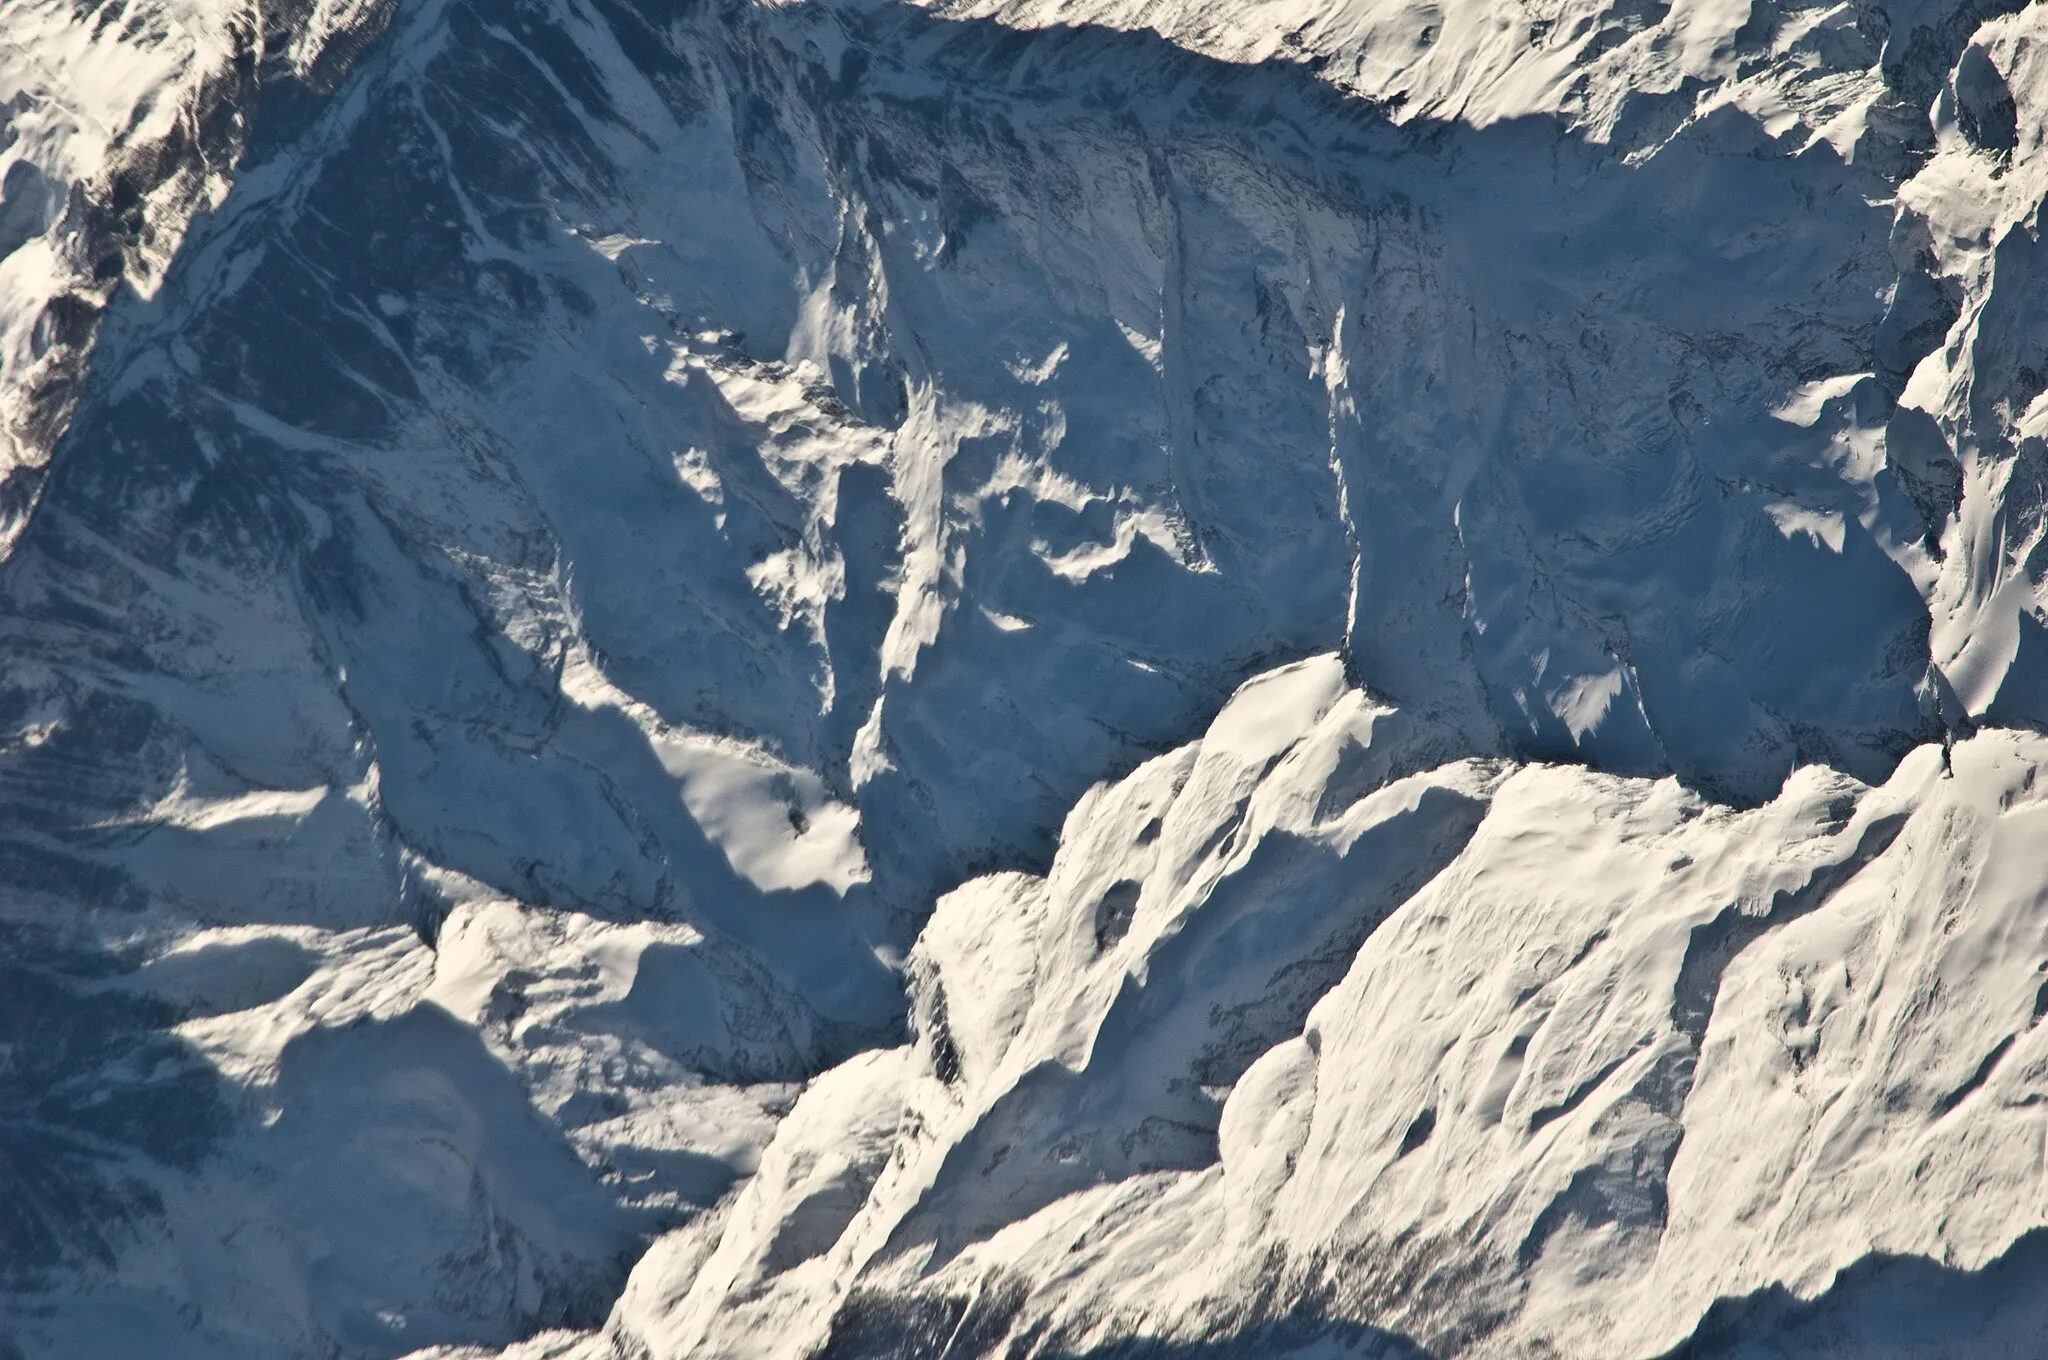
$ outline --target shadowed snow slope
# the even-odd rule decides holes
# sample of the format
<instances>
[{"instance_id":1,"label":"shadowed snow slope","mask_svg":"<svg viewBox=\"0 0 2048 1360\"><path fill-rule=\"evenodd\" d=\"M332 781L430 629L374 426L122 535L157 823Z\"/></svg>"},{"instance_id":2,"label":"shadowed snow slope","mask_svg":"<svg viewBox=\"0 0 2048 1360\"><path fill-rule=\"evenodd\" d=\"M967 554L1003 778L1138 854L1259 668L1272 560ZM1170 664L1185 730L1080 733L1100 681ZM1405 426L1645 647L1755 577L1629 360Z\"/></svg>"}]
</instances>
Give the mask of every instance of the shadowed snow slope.
<instances>
[{"instance_id":1,"label":"shadowed snow slope","mask_svg":"<svg viewBox=\"0 0 2048 1360\"><path fill-rule=\"evenodd\" d=\"M1786 1346L1870 1289L1868 1256L2006 1273L1915 1285L1969 1299L2027 1269L2044 1134L2032 1107L2047 836L2030 809L2048 701L2038 207L2048 192L2048 17L2010 5L1182 0L395 0L0 0L0 967L0 1353L391 1357L425 1347L645 1348L666 1354L1656 1354L1687 1338Z\"/></svg>"}]
</instances>

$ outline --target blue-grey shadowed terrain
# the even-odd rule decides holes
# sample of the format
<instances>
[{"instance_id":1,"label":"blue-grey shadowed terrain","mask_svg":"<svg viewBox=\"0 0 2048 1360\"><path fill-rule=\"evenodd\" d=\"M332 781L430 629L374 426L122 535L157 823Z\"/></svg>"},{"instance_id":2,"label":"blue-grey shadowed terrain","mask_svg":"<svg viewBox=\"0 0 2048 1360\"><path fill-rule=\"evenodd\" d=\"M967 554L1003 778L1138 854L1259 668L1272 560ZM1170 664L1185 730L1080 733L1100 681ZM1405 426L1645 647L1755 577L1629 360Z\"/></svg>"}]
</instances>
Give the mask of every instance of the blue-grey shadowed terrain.
<instances>
[{"instance_id":1,"label":"blue-grey shadowed terrain","mask_svg":"<svg viewBox=\"0 0 2048 1360\"><path fill-rule=\"evenodd\" d=\"M1229 68L1143 36L938 22L895 7L559 11L409 6L386 42L419 58L372 57L297 139L254 156L230 202L197 229L159 298L119 309L34 521L0 575L14 711L54 704L67 717L63 748L16 758L7 785L54 852L147 898L207 902L217 871L169 884L157 856L89 850L71 828L153 796L195 759L232 787L347 786L374 762L382 798L367 821L336 807L318 881L292 889L306 918L346 919L391 896L406 851L530 901L615 916L679 914L754 955L830 1024L868 1033L894 1002L864 948L969 869L1041 863L1058 815L1088 783L1180 738L1240 679L1275 662L1344 643L1361 682L1440 713L1468 744L1643 773L1670 768L1714 791L1761 797L1794 761L1824 759L1872 778L1926 735L1924 611L1909 581L1849 519L1839 549L1775 526L1765 500L1826 504L1846 493L1814 460L1824 437L1766 414L1797 384L1868 368L1893 271L1869 173L1779 148L1734 113L1705 121L1638 168L1535 119L1486 130L1395 128L1290 67ZM789 273L829 271L868 331L804 418L824 433L895 427L907 387L1018 414L1015 433L974 436L943 460L941 523L910 529L873 464L820 472L842 494L816 531L850 580L811 633L787 625L745 575L814 530L712 380L666 381L671 344L757 380L789 345L800 307ZM857 790L875 888L764 894L728 871L632 725L564 703L558 676L572 640L660 718L760 742L848 789L851 735L873 713L885 762ZM924 532L961 556L948 611L909 675L878 660L904 535ZM1108 540L1118 496L1157 506L1175 547L1139 534L1110 567L1069 582L1046 558ZM1108 319L1138 286L1168 290L1163 372L1149 366ZM1084 511L991 480L1009 447L1098 494ZM1114 209L1160 279L1120 278L1084 244ZM1359 378L1340 411L1300 357L1327 330ZM673 473L677 449L701 449L724 487L715 506ZM1066 357L1040 393L1005 366L1064 337ZM652 242L609 260L588 240L627 226ZM1882 422L1884 394L1858 388L1842 417ZM1289 207L1230 197L1256 182Z\"/></svg>"},{"instance_id":2,"label":"blue-grey shadowed terrain","mask_svg":"<svg viewBox=\"0 0 2048 1360\"><path fill-rule=\"evenodd\" d=\"M1979 1270L1956 1269L1924 1258L1872 1255L1844 1269L1831 1285L1812 1299L1798 1299L1780 1287L1714 1304L1691 1340L1670 1352L1665 1360L1917 1360L1921 1357L1969 1356L1974 1360L2019 1360L2048 1351L2048 1233L2035 1229Z\"/></svg>"},{"instance_id":3,"label":"blue-grey shadowed terrain","mask_svg":"<svg viewBox=\"0 0 2048 1360\"><path fill-rule=\"evenodd\" d=\"M165 1031L178 1012L159 999L127 990L135 970L110 954L66 947L48 933L13 926L0 932L0 1287L10 1293L33 1292L80 1272L114 1270L123 1250L154 1230L165 1209L151 1181L162 1174L196 1171L229 1128L231 1111L212 1066L188 1044Z\"/></svg>"},{"instance_id":4,"label":"blue-grey shadowed terrain","mask_svg":"<svg viewBox=\"0 0 2048 1360\"><path fill-rule=\"evenodd\" d=\"M143 965L16 926L6 930L0 989L0 1345L28 1355L69 1352L95 1329L50 1352L38 1299L84 1287L101 1290L99 1334L111 1348L126 1348L138 1327L188 1328L156 1290L121 1286L124 1265L168 1251L205 1268L212 1233L268 1235L280 1257L307 1259L311 1334L236 1338L212 1353L257 1356L336 1346L348 1355L397 1356L427 1341L501 1343L541 1327L600 1323L640 1245L660 1220L621 1210L555 1130L536 1117L523 1088L468 1028L429 1008L393 1021L313 1032L285 1046L272 1097L283 1113L266 1122L171 1024L288 992L312 972L313 960L261 942ZM729 1183L730 1170L709 1161L669 1173L708 1203ZM202 1301L237 1287L225 1279L200 1283Z\"/></svg>"}]
</instances>

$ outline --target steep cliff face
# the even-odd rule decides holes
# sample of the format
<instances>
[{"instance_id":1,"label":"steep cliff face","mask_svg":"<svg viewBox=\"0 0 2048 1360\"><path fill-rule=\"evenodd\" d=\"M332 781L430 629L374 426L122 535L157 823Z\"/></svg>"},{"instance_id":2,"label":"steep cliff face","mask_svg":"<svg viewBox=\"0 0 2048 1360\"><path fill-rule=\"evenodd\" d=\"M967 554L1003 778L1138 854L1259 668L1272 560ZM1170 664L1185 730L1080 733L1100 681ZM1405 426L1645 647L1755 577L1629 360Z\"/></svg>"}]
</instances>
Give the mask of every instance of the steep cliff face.
<instances>
[{"instance_id":1,"label":"steep cliff face","mask_svg":"<svg viewBox=\"0 0 2048 1360\"><path fill-rule=\"evenodd\" d=\"M1983 1275L1914 1278L1964 1319L2025 1263L2041 1133L2028 1114L2046 852L2030 808L2048 681L2039 566L2042 361L2028 302L2042 170L2038 15L1934 6L977 3L418 0L385 7L0 3L0 388L11 444L0 590L0 919L6 968L0 1320L24 1354L398 1355L431 1345L643 1346L655 1354L1334 1353L1650 1355L1681 1343L1772 1346L1825 1318L1774 1296L1868 1287L1876 1253Z\"/></svg>"}]
</instances>

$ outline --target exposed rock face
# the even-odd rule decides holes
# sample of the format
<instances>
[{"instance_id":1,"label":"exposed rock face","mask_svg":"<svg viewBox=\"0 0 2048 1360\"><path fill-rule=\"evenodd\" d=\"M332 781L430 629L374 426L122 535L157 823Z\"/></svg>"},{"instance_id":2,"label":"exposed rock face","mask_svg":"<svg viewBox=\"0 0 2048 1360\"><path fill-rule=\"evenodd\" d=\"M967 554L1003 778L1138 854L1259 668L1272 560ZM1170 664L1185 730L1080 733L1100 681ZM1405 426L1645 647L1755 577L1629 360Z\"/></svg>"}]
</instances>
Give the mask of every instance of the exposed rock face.
<instances>
[{"instance_id":1,"label":"exposed rock face","mask_svg":"<svg viewBox=\"0 0 2048 1360\"><path fill-rule=\"evenodd\" d=\"M2028 1343L2042 1200L2039 1039L2048 845L2034 793L2048 693L2043 553L2048 352L2032 300L2048 165L2044 18L2009 6L1342 2L447 0L301 6L0 0L0 1258L0 1355L395 1356L440 1345L599 1355L1723 1355ZM1884 1320L1924 1296L1925 1332Z\"/></svg>"}]
</instances>

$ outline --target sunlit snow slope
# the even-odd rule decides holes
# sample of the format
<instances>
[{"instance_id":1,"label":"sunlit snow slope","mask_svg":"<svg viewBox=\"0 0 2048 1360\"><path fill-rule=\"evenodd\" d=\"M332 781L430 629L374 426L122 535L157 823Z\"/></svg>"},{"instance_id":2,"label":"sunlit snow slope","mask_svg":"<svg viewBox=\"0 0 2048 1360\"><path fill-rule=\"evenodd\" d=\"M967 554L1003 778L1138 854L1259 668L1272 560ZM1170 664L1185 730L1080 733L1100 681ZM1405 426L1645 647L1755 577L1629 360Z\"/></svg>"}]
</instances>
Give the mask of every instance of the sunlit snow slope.
<instances>
[{"instance_id":1,"label":"sunlit snow slope","mask_svg":"<svg viewBox=\"0 0 2048 1360\"><path fill-rule=\"evenodd\" d=\"M2040 1353L2046 1348L2048 831L2034 794L2048 709L2048 357L2035 216L2048 190L2048 17L2017 5L1115 0L398 0L394 3L0 0L0 1356L387 1357L450 1346L521 1356L1581 1356Z\"/></svg>"}]
</instances>

